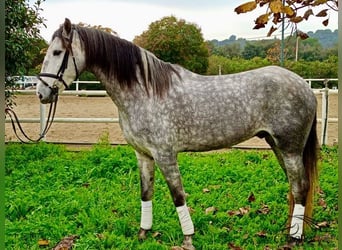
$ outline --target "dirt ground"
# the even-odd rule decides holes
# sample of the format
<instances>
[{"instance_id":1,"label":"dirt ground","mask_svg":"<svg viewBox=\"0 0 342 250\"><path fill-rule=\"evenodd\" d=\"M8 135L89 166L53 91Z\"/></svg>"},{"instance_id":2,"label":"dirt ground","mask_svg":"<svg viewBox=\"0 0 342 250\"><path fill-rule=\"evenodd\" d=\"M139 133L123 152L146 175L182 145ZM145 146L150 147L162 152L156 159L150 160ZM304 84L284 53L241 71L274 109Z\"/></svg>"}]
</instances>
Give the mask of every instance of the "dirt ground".
<instances>
[{"instance_id":1,"label":"dirt ground","mask_svg":"<svg viewBox=\"0 0 342 250\"><path fill-rule=\"evenodd\" d=\"M110 142L114 144L124 144L126 143L118 123L54 123L47 134L46 141L51 142L85 144L97 143L100 137L108 133ZM56 113L56 117L71 118L114 118L118 117L117 109L109 97L88 97L66 96L60 96ZM14 109L17 114L20 118L39 118L40 105L37 97L30 95L18 95L15 101L17 105ZM338 94L329 95L329 118L338 118ZM338 123L328 123L328 144L333 145L337 143L338 135ZM240 147L263 148L269 148L263 139L253 138L236 146ZM40 125L37 123L26 123L22 124L24 129L30 137L37 138L39 134ZM6 123L5 128L5 141L17 141L10 123ZM321 98L319 94L317 97L318 103L318 118L321 118ZM318 138L321 139L321 123L318 123Z\"/></svg>"}]
</instances>

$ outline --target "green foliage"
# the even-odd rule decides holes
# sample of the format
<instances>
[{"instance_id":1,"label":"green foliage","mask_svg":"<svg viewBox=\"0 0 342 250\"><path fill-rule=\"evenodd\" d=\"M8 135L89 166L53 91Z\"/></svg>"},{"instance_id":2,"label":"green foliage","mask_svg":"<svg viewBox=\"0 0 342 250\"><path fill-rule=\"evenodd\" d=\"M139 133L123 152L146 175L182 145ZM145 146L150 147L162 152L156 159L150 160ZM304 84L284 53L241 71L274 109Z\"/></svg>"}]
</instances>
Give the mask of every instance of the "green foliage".
<instances>
[{"instance_id":1,"label":"green foliage","mask_svg":"<svg viewBox=\"0 0 342 250\"><path fill-rule=\"evenodd\" d=\"M5 24L6 22L5 31L5 70L6 80L5 84L6 88L6 105L13 105L11 89L14 87L14 80L8 77L13 76L24 75L32 65L33 60L40 51L40 46L41 39L39 35L39 26L43 24L44 20L39 15L41 10L40 5L43 1L38 0L31 6L27 0L6 0L5 5Z\"/></svg>"},{"instance_id":2,"label":"green foliage","mask_svg":"<svg viewBox=\"0 0 342 250\"><path fill-rule=\"evenodd\" d=\"M296 62L289 60L285 61L285 67L290 70L296 73L302 77L307 79L312 78L320 79L333 78L337 78L337 69L338 65L337 56L331 56L327 59L322 61L308 61L300 60ZM221 67L221 74L228 74L241 72L265 66L272 65L272 64L269 60L258 57L253 58L248 60L241 58L234 58L230 59L222 56L212 55L209 58L209 65L207 73L209 75L218 75ZM324 84L321 82L312 82L312 88L323 88ZM329 82L329 87L337 86L338 82Z\"/></svg>"},{"instance_id":3,"label":"green foliage","mask_svg":"<svg viewBox=\"0 0 342 250\"><path fill-rule=\"evenodd\" d=\"M133 149L127 146L111 147L104 134L99 143L91 149L78 152L68 151L65 147L43 143L36 145L11 144L6 146L6 249L41 249L38 245L38 239L50 240L49 248L55 245L63 238L69 235L77 235L81 237L76 241L75 249L168 249L172 246L181 244L183 238L176 213L166 184L159 170L156 171L154 206L154 224L152 232L146 241L140 243L137 238L140 216L140 190L138 169ZM187 202L191 209L196 232L193 243L199 249L227 249L228 243L245 249L277 249L286 243L287 198L288 186L286 177L271 151L253 151L229 150L224 152L206 153L183 153L179 155L179 163L185 189L188 194ZM294 249L337 249L337 148L324 147L322 151L322 160L320 174L320 192L315 203L314 218L315 222L329 225L308 232L304 245ZM231 211L236 211L240 208L248 208L248 213L241 215L232 215ZM266 205L270 211L264 214L258 211ZM216 207L215 213L206 211L210 207ZM248 200L253 192L255 201ZM266 236L258 236L259 232L264 232Z\"/></svg>"},{"instance_id":4,"label":"green foliage","mask_svg":"<svg viewBox=\"0 0 342 250\"><path fill-rule=\"evenodd\" d=\"M178 20L175 16L169 16L161 19L150 24L148 30L143 32L140 36L135 37L134 43L154 53L156 56L165 61L181 65L186 68L197 73L205 73L208 65L208 51L207 44L205 43L200 29L197 25L189 23L182 19Z\"/></svg>"},{"instance_id":5,"label":"green foliage","mask_svg":"<svg viewBox=\"0 0 342 250\"><path fill-rule=\"evenodd\" d=\"M209 57L209 65L207 73L209 75L217 75L219 71L219 68L221 68L221 73L223 74L227 74L236 73L266 66L271 64L267 59L263 59L259 57L256 57L250 60L248 60L241 58L235 58L229 59L225 57L221 56L213 55Z\"/></svg>"}]
</instances>

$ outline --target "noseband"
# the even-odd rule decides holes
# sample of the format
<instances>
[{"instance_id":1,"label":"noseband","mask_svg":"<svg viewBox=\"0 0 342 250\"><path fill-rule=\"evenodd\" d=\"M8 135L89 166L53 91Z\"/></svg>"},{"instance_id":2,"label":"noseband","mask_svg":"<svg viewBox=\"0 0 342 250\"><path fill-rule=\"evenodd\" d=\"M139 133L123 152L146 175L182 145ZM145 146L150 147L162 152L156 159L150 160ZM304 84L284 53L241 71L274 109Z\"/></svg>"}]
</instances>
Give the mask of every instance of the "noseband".
<instances>
[{"instance_id":1,"label":"noseband","mask_svg":"<svg viewBox=\"0 0 342 250\"><path fill-rule=\"evenodd\" d=\"M66 51L64 55L62 63L57 73L58 74L46 73L41 73L37 75L37 77L44 85L48 87L52 90L52 94L55 95L58 93L58 86L50 86L47 82L42 79L42 77L47 77L56 79L61 82L62 82L66 90L68 86L64 80L63 77L64 73L68 66L69 53L70 54L71 54L73 61L75 69L76 75L75 79L78 79L79 73L76 63L76 61L73 53L71 43L72 45L73 34L74 28L73 28L70 35L70 39L66 39L69 40L69 45L66 49Z\"/></svg>"}]
</instances>

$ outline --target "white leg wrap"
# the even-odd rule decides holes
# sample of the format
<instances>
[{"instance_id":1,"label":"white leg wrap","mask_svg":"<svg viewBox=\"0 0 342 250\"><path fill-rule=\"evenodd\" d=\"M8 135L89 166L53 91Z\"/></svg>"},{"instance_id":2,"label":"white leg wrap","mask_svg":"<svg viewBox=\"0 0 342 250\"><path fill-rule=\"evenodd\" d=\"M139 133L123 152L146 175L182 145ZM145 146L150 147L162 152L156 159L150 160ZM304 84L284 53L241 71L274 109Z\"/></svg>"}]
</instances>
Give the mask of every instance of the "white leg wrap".
<instances>
[{"instance_id":1,"label":"white leg wrap","mask_svg":"<svg viewBox=\"0 0 342 250\"><path fill-rule=\"evenodd\" d=\"M303 231L304 217L305 207L299 204L295 204L293 212L292 220L291 221L290 236L294 238L301 239L302 237Z\"/></svg>"},{"instance_id":2,"label":"white leg wrap","mask_svg":"<svg viewBox=\"0 0 342 250\"><path fill-rule=\"evenodd\" d=\"M140 227L143 229L148 230L152 228L152 221L153 217L152 212L152 201L141 201L141 220Z\"/></svg>"},{"instance_id":3,"label":"white leg wrap","mask_svg":"<svg viewBox=\"0 0 342 250\"><path fill-rule=\"evenodd\" d=\"M182 229L183 235L193 235L194 233L194 228L193 223L191 219L189 211L186 204L185 205L178 207L176 207L177 212L179 217L179 219Z\"/></svg>"}]
</instances>

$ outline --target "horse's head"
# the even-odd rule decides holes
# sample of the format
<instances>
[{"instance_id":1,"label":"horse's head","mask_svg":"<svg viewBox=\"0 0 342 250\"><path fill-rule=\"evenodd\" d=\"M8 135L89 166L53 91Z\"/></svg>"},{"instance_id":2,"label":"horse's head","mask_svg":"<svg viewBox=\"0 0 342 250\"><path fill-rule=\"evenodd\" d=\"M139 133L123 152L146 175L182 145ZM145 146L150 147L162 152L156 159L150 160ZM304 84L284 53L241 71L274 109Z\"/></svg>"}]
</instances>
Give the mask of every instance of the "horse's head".
<instances>
[{"instance_id":1,"label":"horse's head","mask_svg":"<svg viewBox=\"0 0 342 250\"><path fill-rule=\"evenodd\" d=\"M57 94L70 86L73 81L77 78L80 72L82 72L85 67L85 57L78 34L68 18L66 18L64 23L54 34L47 51L43 64L41 72L38 76L39 80L37 87L37 95L39 96L41 103L50 103L55 101Z\"/></svg>"}]
</instances>

